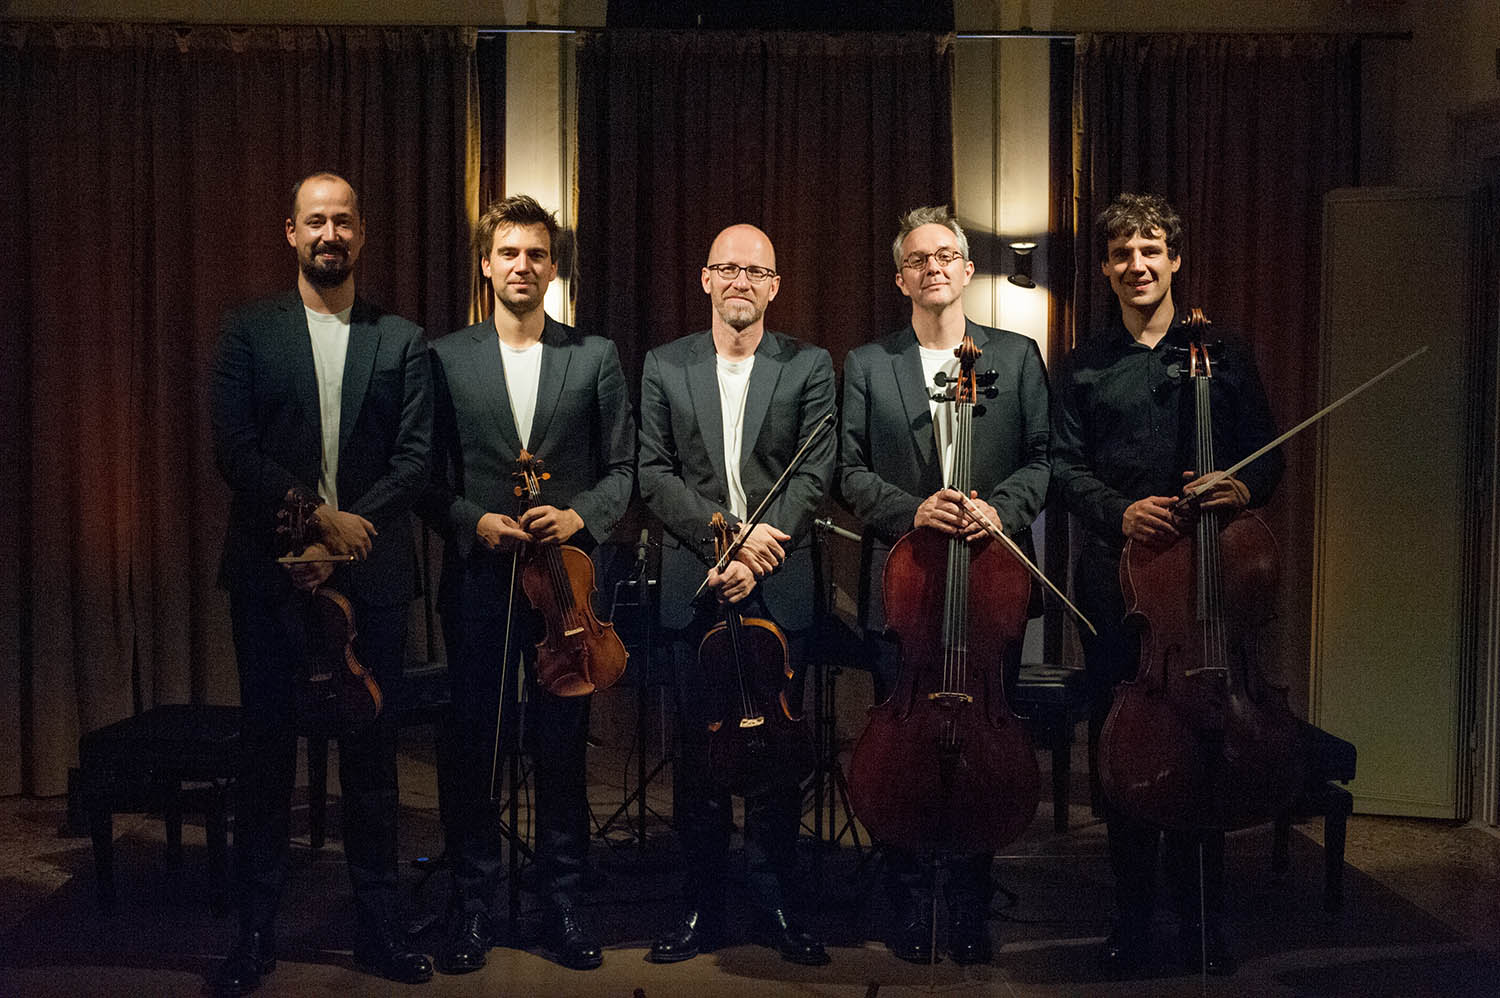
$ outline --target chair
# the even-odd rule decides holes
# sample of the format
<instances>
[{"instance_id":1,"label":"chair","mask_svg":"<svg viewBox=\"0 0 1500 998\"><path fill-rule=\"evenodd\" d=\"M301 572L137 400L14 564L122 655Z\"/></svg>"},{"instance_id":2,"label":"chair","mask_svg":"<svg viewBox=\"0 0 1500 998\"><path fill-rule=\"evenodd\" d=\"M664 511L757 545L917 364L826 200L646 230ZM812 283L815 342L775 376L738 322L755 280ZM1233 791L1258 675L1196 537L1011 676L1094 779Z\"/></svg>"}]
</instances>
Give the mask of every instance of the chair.
<instances>
[{"instance_id":1,"label":"chair","mask_svg":"<svg viewBox=\"0 0 1500 998\"><path fill-rule=\"evenodd\" d=\"M227 816L230 790L236 773L240 726L239 707L183 704L159 706L85 734L79 741L79 766L70 787L70 807L87 816L93 847L99 904L104 911L112 910L116 899L112 875L112 816L116 813L162 813L166 822L168 866L175 868L181 865L181 831L184 812L203 812L213 890L211 905L217 915L228 910L227 857Z\"/></svg>"}]
</instances>

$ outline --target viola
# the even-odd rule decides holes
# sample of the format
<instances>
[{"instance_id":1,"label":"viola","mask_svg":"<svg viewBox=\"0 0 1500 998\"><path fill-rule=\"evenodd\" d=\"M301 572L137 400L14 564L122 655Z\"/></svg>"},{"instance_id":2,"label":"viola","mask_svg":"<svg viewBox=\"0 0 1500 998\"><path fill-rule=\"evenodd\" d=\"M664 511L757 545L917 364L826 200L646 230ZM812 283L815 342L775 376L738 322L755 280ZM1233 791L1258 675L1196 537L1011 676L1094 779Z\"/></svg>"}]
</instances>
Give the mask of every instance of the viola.
<instances>
[{"instance_id":1,"label":"viola","mask_svg":"<svg viewBox=\"0 0 1500 998\"><path fill-rule=\"evenodd\" d=\"M322 585L301 596L306 652L296 686L297 707L302 716L334 725L340 731L354 731L374 721L383 708L383 694L373 675L359 661L352 648L356 633L353 608L347 598L332 587ZM278 560L283 564L315 561L352 561L352 556L307 557L304 552L318 537L316 511L321 501L303 489L289 491L278 514L277 532L286 544L286 555Z\"/></svg>"},{"instance_id":2,"label":"viola","mask_svg":"<svg viewBox=\"0 0 1500 998\"><path fill-rule=\"evenodd\" d=\"M585 695L613 686L625 670L628 655L612 624L599 621L592 609L596 570L590 557L576 546L555 544L531 544L522 573L522 589L545 620L545 637L537 643L536 670L538 682L554 695L568 697ZM514 491L528 508L541 500L541 482L551 477L543 469L543 462L523 449L520 453L516 475L521 482Z\"/></svg>"},{"instance_id":3,"label":"viola","mask_svg":"<svg viewBox=\"0 0 1500 998\"><path fill-rule=\"evenodd\" d=\"M1167 548L1127 541L1118 570L1129 623L1140 628L1141 654L1136 679L1120 683L1099 740L1098 759L1102 788L1123 812L1157 826L1180 831L1228 831L1271 820L1288 806L1303 782L1299 726L1287 703L1286 690L1265 680L1253 653L1255 632L1273 616L1278 560L1276 539L1261 517L1245 510L1228 517L1220 511L1204 511L1190 501L1179 504L1193 526ZM1194 391L1197 476L1207 475L1216 468L1210 386L1214 363L1201 335L1208 323L1200 309L1191 310L1188 376Z\"/></svg>"},{"instance_id":4,"label":"viola","mask_svg":"<svg viewBox=\"0 0 1500 998\"><path fill-rule=\"evenodd\" d=\"M1020 836L1034 816L1040 796L1039 770L1028 732L1006 703L1001 670L1006 651L1023 637L1032 587L1028 571L1014 554L988 536L971 542L926 527L907 532L891 549L882 580L888 627L900 643L901 675L889 700L872 708L851 760L850 789L854 812L875 838L912 850L989 852ZM980 352L967 335L957 350L961 371L943 400L955 405L956 429L948 486L967 496L970 490L973 424L981 379L974 370Z\"/></svg>"},{"instance_id":5,"label":"viola","mask_svg":"<svg viewBox=\"0 0 1500 998\"><path fill-rule=\"evenodd\" d=\"M714 680L721 709L718 719L708 724L710 771L732 793L748 797L807 778L814 766L814 750L810 731L802 716L793 712L788 699L788 685L794 674L789 662L786 637L771 620L744 617L730 604L724 604L723 619L706 632L698 648L699 667ZM711 523L718 558L732 545L731 530L722 513L714 512Z\"/></svg>"}]
</instances>

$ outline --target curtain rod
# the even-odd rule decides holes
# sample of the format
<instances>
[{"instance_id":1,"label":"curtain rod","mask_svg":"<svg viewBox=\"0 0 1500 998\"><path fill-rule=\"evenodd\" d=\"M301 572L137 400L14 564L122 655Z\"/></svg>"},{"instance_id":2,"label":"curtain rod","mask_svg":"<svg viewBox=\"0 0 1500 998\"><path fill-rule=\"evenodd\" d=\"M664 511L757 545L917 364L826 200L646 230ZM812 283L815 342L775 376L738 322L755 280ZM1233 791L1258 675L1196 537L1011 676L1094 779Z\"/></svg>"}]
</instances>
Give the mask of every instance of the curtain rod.
<instances>
[{"instance_id":1,"label":"curtain rod","mask_svg":"<svg viewBox=\"0 0 1500 998\"><path fill-rule=\"evenodd\" d=\"M1083 34L1176 35L1209 34L1251 36L1346 36L1369 40L1412 41L1412 31L1381 31L1373 30L1357 31L1310 31L1305 29L1208 31L1204 30L1166 30L1121 32L1096 29L1076 31L1036 31L1028 29L958 31L955 38L963 40L1036 39L1070 41ZM528 25L479 27L476 33L482 36L515 33L561 34L576 34L582 32L608 32L607 26L568 27L557 25ZM724 31L741 29L721 28L695 29L697 30ZM663 30L695 30L690 28L675 28ZM816 31L827 29L806 29Z\"/></svg>"}]
</instances>

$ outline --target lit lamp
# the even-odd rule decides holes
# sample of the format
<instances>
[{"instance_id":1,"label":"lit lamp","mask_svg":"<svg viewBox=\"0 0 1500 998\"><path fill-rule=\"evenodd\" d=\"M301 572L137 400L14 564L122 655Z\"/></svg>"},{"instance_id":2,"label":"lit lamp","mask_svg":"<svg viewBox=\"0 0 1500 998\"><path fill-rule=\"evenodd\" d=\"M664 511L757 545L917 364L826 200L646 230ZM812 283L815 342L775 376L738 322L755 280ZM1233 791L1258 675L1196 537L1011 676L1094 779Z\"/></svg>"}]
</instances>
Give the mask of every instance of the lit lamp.
<instances>
[{"instance_id":1,"label":"lit lamp","mask_svg":"<svg viewBox=\"0 0 1500 998\"><path fill-rule=\"evenodd\" d=\"M1032 267L1030 255L1036 247L1037 243L1029 241L1017 241L1008 244L1015 256L1014 271L1008 278L1009 282L1022 288L1035 288L1036 284L1031 275Z\"/></svg>"}]
</instances>

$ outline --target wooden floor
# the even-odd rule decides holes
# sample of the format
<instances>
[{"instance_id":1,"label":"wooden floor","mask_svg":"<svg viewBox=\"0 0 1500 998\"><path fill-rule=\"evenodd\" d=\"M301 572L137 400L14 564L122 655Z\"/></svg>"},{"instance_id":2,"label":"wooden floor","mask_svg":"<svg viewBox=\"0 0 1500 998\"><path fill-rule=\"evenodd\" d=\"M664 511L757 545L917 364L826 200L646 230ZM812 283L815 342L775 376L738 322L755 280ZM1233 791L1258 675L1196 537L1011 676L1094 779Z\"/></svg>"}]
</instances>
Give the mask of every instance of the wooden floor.
<instances>
[{"instance_id":1,"label":"wooden floor","mask_svg":"<svg viewBox=\"0 0 1500 998\"><path fill-rule=\"evenodd\" d=\"M1147 979L1101 983L1094 960L1113 910L1102 828L1090 813L1081 776L1075 776L1068 832L1053 832L1051 805L1044 802L1028 833L998 858L991 924L997 958L987 967L914 967L891 957L879 941L888 914L881 909L877 863L865 864L847 839L837 850L804 841L806 902L833 958L826 968L797 968L742 940L720 952L671 967L643 961L650 938L668 924L674 910L678 857L668 829L653 820L644 850L618 826L596 842L591 859L599 874L583 912L606 946L604 967L586 974L560 969L531 946L529 912L481 972L407 988L362 975L352 964L352 906L337 835L320 851L307 848L305 807L298 808L291 883L279 926L281 961L258 995L401 995L712 996L893 996L925 994L991 996L1413 996L1500 995L1500 839L1485 828L1354 816L1348 832L1345 910L1332 916L1321 909L1322 857L1317 823L1294 829L1291 877L1279 884L1269 880L1270 830L1252 830L1230 836L1228 857L1238 974L1206 981L1164 958ZM117 912L106 917L97 911L89 839L58 834L65 821L64 800L0 799L0 996L202 995L234 933L233 919L213 916L201 824L186 828L184 866L165 868L162 822L147 815L116 818ZM415 928L443 910L446 875L417 859L441 850L429 732L412 728L402 751L402 842L407 916ZM634 760L607 745L591 751L590 792L597 822L615 810L634 778ZM652 783L650 801L659 812L670 813L669 781ZM1166 953L1176 932L1164 913L1155 931ZM432 930L417 937L431 951Z\"/></svg>"}]
</instances>

